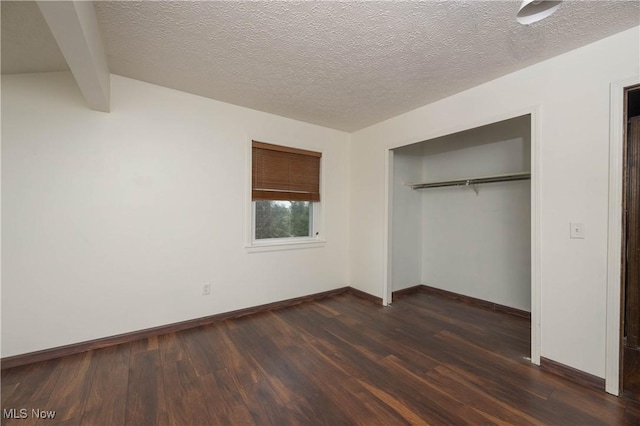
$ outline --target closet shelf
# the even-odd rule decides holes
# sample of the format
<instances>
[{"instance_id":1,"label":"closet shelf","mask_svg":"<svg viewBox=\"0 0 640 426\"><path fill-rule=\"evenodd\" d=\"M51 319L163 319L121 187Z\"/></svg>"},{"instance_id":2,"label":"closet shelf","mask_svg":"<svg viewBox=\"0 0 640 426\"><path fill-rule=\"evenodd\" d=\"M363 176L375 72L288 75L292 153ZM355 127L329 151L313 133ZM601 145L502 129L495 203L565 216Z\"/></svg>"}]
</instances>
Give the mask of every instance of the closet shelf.
<instances>
[{"instance_id":1,"label":"closet shelf","mask_svg":"<svg viewBox=\"0 0 640 426\"><path fill-rule=\"evenodd\" d=\"M526 180L531 178L531 172L521 172L519 173L513 173L481 177L458 179L456 180L440 181L424 183L409 184L414 190L440 187L457 186L472 186L480 184L500 182Z\"/></svg>"}]
</instances>

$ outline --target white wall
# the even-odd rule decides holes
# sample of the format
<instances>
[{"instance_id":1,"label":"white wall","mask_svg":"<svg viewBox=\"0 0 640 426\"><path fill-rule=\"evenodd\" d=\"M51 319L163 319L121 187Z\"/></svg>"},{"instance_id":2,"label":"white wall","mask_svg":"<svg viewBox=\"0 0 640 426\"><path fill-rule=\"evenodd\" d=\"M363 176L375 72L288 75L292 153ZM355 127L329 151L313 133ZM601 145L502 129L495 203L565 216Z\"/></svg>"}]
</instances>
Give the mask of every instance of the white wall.
<instances>
[{"instance_id":1,"label":"white wall","mask_svg":"<svg viewBox=\"0 0 640 426\"><path fill-rule=\"evenodd\" d=\"M349 134L231 105L121 77L112 76L112 113L89 111L70 73L2 75L2 249L2 357L9 356L156 326L347 286L348 205ZM245 249L245 212L248 180L247 159L250 138L323 151L323 201L326 247L250 254ZM202 283L211 283L211 296L201 296Z\"/></svg>"},{"instance_id":2,"label":"white wall","mask_svg":"<svg viewBox=\"0 0 640 426\"><path fill-rule=\"evenodd\" d=\"M422 190L422 283L435 287L527 311L531 309L531 234L530 181L517 181L478 185L478 196L470 187L447 187ZM530 124L529 115L466 131L424 142L424 181L428 182L517 172L530 171Z\"/></svg>"},{"instance_id":3,"label":"white wall","mask_svg":"<svg viewBox=\"0 0 640 426\"><path fill-rule=\"evenodd\" d=\"M545 357L598 376L604 377L608 174L609 96L610 83L639 73L639 31L638 27L618 34L362 130L352 134L350 240L350 285L378 296L383 294L384 236L384 174L387 149L440 136L519 115L535 106L539 108L541 291L541 354ZM586 223L586 240L569 240L569 221Z\"/></svg>"},{"instance_id":4,"label":"white wall","mask_svg":"<svg viewBox=\"0 0 640 426\"><path fill-rule=\"evenodd\" d=\"M392 246L392 292L417 285L422 283L422 198L420 193L412 189L407 184L422 182L423 178L423 156L421 144L411 145L394 151L393 162L393 194L392 201L393 205L392 226L393 241Z\"/></svg>"}]
</instances>

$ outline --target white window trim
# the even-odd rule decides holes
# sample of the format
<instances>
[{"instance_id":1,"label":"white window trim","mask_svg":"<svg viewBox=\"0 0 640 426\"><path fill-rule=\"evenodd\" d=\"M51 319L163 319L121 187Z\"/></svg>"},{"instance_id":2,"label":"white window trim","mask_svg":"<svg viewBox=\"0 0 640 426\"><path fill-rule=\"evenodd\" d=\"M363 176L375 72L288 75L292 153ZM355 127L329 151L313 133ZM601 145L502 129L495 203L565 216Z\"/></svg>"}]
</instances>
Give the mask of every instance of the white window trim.
<instances>
[{"instance_id":1,"label":"white window trim","mask_svg":"<svg viewBox=\"0 0 640 426\"><path fill-rule=\"evenodd\" d=\"M264 252L271 251L304 249L324 247L327 244L323 234L324 228L324 201L311 203L313 207L312 216L312 232L310 237L299 237L285 238L263 239L257 240L254 238L255 234L255 203L252 199L252 140L267 141L277 145L300 149L311 150L322 153L320 172L320 193L323 194L324 180L324 154L321 149L313 147L299 147L289 143L275 140L271 137L259 137L255 136L248 138L247 142L246 183L246 198L245 202L246 210L245 214L246 220L246 236L244 246L248 253ZM321 200L325 197L321 196Z\"/></svg>"}]
</instances>

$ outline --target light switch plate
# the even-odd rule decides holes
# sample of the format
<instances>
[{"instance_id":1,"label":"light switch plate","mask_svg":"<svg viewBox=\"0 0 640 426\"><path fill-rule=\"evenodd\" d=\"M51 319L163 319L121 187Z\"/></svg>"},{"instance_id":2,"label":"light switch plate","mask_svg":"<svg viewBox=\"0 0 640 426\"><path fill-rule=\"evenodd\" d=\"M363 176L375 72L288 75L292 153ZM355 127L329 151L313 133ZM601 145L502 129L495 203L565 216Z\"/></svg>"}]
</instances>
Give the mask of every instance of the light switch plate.
<instances>
[{"instance_id":1,"label":"light switch plate","mask_svg":"<svg viewBox=\"0 0 640 426\"><path fill-rule=\"evenodd\" d=\"M585 237L585 224L583 223L571 222L570 225L570 238L575 239L584 239Z\"/></svg>"}]
</instances>

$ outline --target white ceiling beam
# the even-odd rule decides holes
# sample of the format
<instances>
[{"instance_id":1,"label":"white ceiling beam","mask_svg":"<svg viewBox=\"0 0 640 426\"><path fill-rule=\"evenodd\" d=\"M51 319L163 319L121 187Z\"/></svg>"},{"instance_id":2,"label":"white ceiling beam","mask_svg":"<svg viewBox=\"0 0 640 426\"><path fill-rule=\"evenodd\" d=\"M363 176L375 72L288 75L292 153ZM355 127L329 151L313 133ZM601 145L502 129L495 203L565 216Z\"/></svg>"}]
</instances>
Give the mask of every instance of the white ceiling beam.
<instances>
[{"instance_id":1,"label":"white ceiling beam","mask_svg":"<svg viewBox=\"0 0 640 426\"><path fill-rule=\"evenodd\" d=\"M106 112L110 111L110 76L105 53L99 30L93 3L89 1L36 1L39 7L79 87L91 109Z\"/></svg>"}]
</instances>

